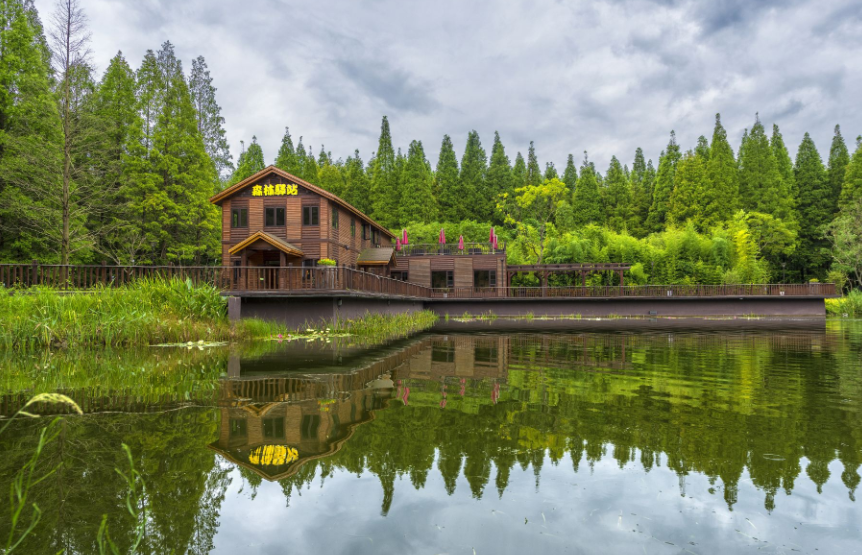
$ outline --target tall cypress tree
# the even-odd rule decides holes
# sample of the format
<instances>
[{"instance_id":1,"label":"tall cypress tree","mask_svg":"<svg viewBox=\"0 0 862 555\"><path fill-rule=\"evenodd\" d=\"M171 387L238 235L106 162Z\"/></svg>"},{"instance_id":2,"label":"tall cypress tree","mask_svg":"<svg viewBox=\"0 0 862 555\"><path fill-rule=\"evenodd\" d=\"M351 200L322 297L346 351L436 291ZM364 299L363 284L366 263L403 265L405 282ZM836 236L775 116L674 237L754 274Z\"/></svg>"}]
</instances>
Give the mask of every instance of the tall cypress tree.
<instances>
[{"instance_id":1,"label":"tall cypress tree","mask_svg":"<svg viewBox=\"0 0 862 555\"><path fill-rule=\"evenodd\" d=\"M47 50L18 0L0 0L0 106L0 258L11 260L39 257L44 260L56 259L56 251L47 247L42 228L50 225L56 229L56 224L47 219L42 191L56 190L62 168L62 131L57 106L51 93Z\"/></svg>"},{"instance_id":2,"label":"tall cypress tree","mask_svg":"<svg viewBox=\"0 0 862 555\"><path fill-rule=\"evenodd\" d=\"M512 173L513 184L513 188L518 189L516 188L524 187L527 183L527 167L524 158L519 151L516 155Z\"/></svg>"},{"instance_id":3,"label":"tall cypress tree","mask_svg":"<svg viewBox=\"0 0 862 555\"><path fill-rule=\"evenodd\" d=\"M774 153L761 122L757 119L744 144L740 165L740 191L743 209L769 214L784 221L787 225L794 225L795 219L794 209L795 203L788 185L781 176Z\"/></svg>"},{"instance_id":4,"label":"tall cypress tree","mask_svg":"<svg viewBox=\"0 0 862 555\"><path fill-rule=\"evenodd\" d=\"M433 194L433 180L430 169L430 165L426 159L422 143L415 140L411 142L403 172L402 200L400 208L401 212L400 220L403 225L413 222L429 223L436 218L436 209Z\"/></svg>"},{"instance_id":5,"label":"tall cypress tree","mask_svg":"<svg viewBox=\"0 0 862 555\"><path fill-rule=\"evenodd\" d=\"M567 161L563 176L563 182L565 183L570 194L574 194L577 185L578 175L574 161L573 154L568 154Z\"/></svg>"},{"instance_id":6,"label":"tall cypress tree","mask_svg":"<svg viewBox=\"0 0 862 555\"><path fill-rule=\"evenodd\" d=\"M263 152L261 147L257 142L256 136L253 136L252 142L246 150L242 151L237 161L237 166L235 170L228 181L228 185L232 185L238 183L260 171L266 167Z\"/></svg>"},{"instance_id":7,"label":"tall cypress tree","mask_svg":"<svg viewBox=\"0 0 862 555\"><path fill-rule=\"evenodd\" d=\"M231 157L224 127L225 121L221 114L221 109L216 100L215 94L217 89L211 84L213 80L203 56L198 56L192 63L192 69L189 81L189 88L197 114L199 132L203 138L207 153L213 161L219 176L232 169Z\"/></svg>"},{"instance_id":8,"label":"tall cypress tree","mask_svg":"<svg viewBox=\"0 0 862 555\"><path fill-rule=\"evenodd\" d=\"M510 193L514 190L513 183L512 170L508 156L506 155L504 147L499 137L499 133L495 131L494 143L492 149L491 157L486 179L486 185L488 193L493 202L491 206L491 213L487 215L491 218L496 218L497 213L495 209L498 197L506 192Z\"/></svg>"},{"instance_id":9,"label":"tall cypress tree","mask_svg":"<svg viewBox=\"0 0 862 555\"><path fill-rule=\"evenodd\" d=\"M629 223L629 229L632 234L636 236L641 236L646 233L645 226L651 203L651 192L646 181L647 177L647 167L644 155L642 150L639 146L636 150L630 178L632 197L632 204L631 215Z\"/></svg>"},{"instance_id":10,"label":"tall cypress tree","mask_svg":"<svg viewBox=\"0 0 862 555\"><path fill-rule=\"evenodd\" d=\"M485 177L487 170L487 156L476 130L471 130L468 135L467 142L461 164L460 180L464 193L459 221L472 218L487 220L492 214L496 199L491 198L485 186Z\"/></svg>"},{"instance_id":11,"label":"tall cypress tree","mask_svg":"<svg viewBox=\"0 0 862 555\"><path fill-rule=\"evenodd\" d=\"M318 167L318 179L315 184L328 191L340 197L344 194L345 184L345 180L342 174L341 167L337 164L331 162L331 158L328 155L322 158L323 164Z\"/></svg>"},{"instance_id":12,"label":"tall cypress tree","mask_svg":"<svg viewBox=\"0 0 862 555\"><path fill-rule=\"evenodd\" d=\"M537 157L533 141L530 141L526 166L526 177L525 184L533 186L538 185L542 182L543 178Z\"/></svg>"},{"instance_id":13,"label":"tall cypress tree","mask_svg":"<svg viewBox=\"0 0 862 555\"><path fill-rule=\"evenodd\" d=\"M652 231L658 232L664 228L670 206L673 189L676 167L681 157L680 150L675 138L675 132L671 130L671 136L666 150L660 158L659 165L656 176L652 203L647 221L648 228Z\"/></svg>"},{"instance_id":14,"label":"tall cypress tree","mask_svg":"<svg viewBox=\"0 0 862 555\"><path fill-rule=\"evenodd\" d=\"M377 151L371 169L371 191L373 211L373 217L383 225L393 226L398 217L398 207L400 200L400 195L397 189L398 178L395 167L396 157L393 146L388 118L383 116Z\"/></svg>"},{"instance_id":15,"label":"tall cypress tree","mask_svg":"<svg viewBox=\"0 0 862 555\"><path fill-rule=\"evenodd\" d=\"M305 180L313 184L317 184L319 181L319 167L311 146L309 145L307 154L304 159L303 173Z\"/></svg>"},{"instance_id":16,"label":"tall cypress tree","mask_svg":"<svg viewBox=\"0 0 862 555\"><path fill-rule=\"evenodd\" d=\"M440 150L434 178L434 186L438 202L439 214L442 220L449 222L459 222L461 213L463 198L463 193L460 180L460 172L456 154L451 139L448 135L444 135Z\"/></svg>"},{"instance_id":17,"label":"tall cypress tree","mask_svg":"<svg viewBox=\"0 0 862 555\"><path fill-rule=\"evenodd\" d=\"M612 156L605 180L606 185L604 202L606 221L607 225L615 231L621 231L626 228L630 219L631 201L631 192L629 182L624 173L623 168L616 156Z\"/></svg>"},{"instance_id":18,"label":"tall cypress tree","mask_svg":"<svg viewBox=\"0 0 862 555\"><path fill-rule=\"evenodd\" d=\"M601 223L603 214L602 209L602 203L600 191L593 164L588 159L586 151L582 167L581 168L577 187L574 194L572 208L575 225L582 226L589 224Z\"/></svg>"},{"instance_id":19,"label":"tall cypress tree","mask_svg":"<svg viewBox=\"0 0 862 555\"><path fill-rule=\"evenodd\" d=\"M683 224L690 220L696 227L701 227L703 223L702 202L702 191L705 183L708 151L701 148L696 152L688 151L679 162L674 177L674 186L670 209L668 213L668 219L678 224Z\"/></svg>"},{"instance_id":20,"label":"tall cypress tree","mask_svg":"<svg viewBox=\"0 0 862 555\"><path fill-rule=\"evenodd\" d=\"M294 175L306 181L310 181L310 179L306 178L305 174L307 153L303 144L303 138L301 135L296 147L296 157L297 171Z\"/></svg>"},{"instance_id":21,"label":"tall cypress tree","mask_svg":"<svg viewBox=\"0 0 862 555\"><path fill-rule=\"evenodd\" d=\"M344 170L345 186L345 190L343 194L343 199L361 211L366 214L370 212L370 199L368 194L370 182L366 173L364 165L358 150L355 150L354 155L346 160Z\"/></svg>"},{"instance_id":22,"label":"tall cypress tree","mask_svg":"<svg viewBox=\"0 0 862 555\"><path fill-rule=\"evenodd\" d=\"M844 183L846 170L850 160L849 152L840 130L840 126L836 125L834 129L834 134L830 149L830 153L828 163L828 179L830 186L830 190L831 210L834 215L840 209L839 202Z\"/></svg>"},{"instance_id":23,"label":"tall cypress tree","mask_svg":"<svg viewBox=\"0 0 862 555\"><path fill-rule=\"evenodd\" d=\"M862 201L862 142L859 143L846 169L844 182L840 199L840 208L844 208Z\"/></svg>"},{"instance_id":24,"label":"tall cypress tree","mask_svg":"<svg viewBox=\"0 0 862 555\"><path fill-rule=\"evenodd\" d=\"M780 174L791 194L795 200L797 197L796 185L794 175L793 163L777 124L773 124L773 131L770 142L777 165Z\"/></svg>"},{"instance_id":25,"label":"tall cypress tree","mask_svg":"<svg viewBox=\"0 0 862 555\"><path fill-rule=\"evenodd\" d=\"M274 165L279 168L295 176L300 177L301 172L301 168L295 147L294 147L288 127L285 127L285 131Z\"/></svg>"},{"instance_id":26,"label":"tall cypress tree","mask_svg":"<svg viewBox=\"0 0 862 555\"><path fill-rule=\"evenodd\" d=\"M544 180L558 179L559 177L558 173L553 162L547 162L545 171L544 176Z\"/></svg>"},{"instance_id":27,"label":"tall cypress tree","mask_svg":"<svg viewBox=\"0 0 862 555\"><path fill-rule=\"evenodd\" d=\"M794 177L799 193L799 234L800 244L794 256L794 265L801 273L801 277L807 280L811 276L823 277L830 258L824 251L829 248L822 229L832 218L831 188L826 171L814 142L806 132L797 153L794 171Z\"/></svg>"},{"instance_id":28,"label":"tall cypress tree","mask_svg":"<svg viewBox=\"0 0 862 555\"><path fill-rule=\"evenodd\" d=\"M715 126L710 151L710 156L706 166L705 185L702 190L702 219L704 227L709 227L730 219L732 215L737 209L739 193L739 172L733 151L727 139L726 132L721 123L720 114L716 114Z\"/></svg>"}]
</instances>

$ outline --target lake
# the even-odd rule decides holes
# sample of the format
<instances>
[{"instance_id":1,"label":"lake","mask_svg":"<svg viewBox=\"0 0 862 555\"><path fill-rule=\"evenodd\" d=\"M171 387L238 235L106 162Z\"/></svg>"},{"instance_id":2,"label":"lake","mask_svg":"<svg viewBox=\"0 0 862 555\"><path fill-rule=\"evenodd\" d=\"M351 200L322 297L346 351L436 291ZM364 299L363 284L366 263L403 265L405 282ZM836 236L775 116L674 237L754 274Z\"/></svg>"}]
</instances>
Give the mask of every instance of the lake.
<instances>
[{"instance_id":1,"label":"lake","mask_svg":"<svg viewBox=\"0 0 862 555\"><path fill-rule=\"evenodd\" d=\"M54 438L43 448L33 476L54 472L30 490L27 501L41 508L41 520L19 548L19 553L97 553L96 538L105 514L109 535L124 552L140 530L139 553L429 553L497 554L506 553L862 553L862 514L858 501L862 456L862 320L604 322L443 323L429 333L369 348L340 340L298 341L209 348L155 348L116 352L10 355L0 361L0 413L11 416L35 393L58 390L73 398L86 414L64 414L49 429ZM29 459L56 406L38 405L42 418L17 417L0 436L0 542L6 542L11 522L8 493L14 475ZM129 464L121 444L127 444L145 488L127 507Z\"/></svg>"}]
</instances>

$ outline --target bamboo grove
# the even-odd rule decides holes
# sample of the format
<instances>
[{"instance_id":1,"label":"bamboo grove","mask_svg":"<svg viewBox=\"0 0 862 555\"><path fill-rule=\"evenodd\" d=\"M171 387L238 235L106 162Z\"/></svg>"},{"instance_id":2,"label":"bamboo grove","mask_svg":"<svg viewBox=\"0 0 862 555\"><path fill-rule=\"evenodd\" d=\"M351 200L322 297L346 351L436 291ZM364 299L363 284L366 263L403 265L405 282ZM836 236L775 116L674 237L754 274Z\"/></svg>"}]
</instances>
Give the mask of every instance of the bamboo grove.
<instances>
[{"instance_id":1,"label":"bamboo grove","mask_svg":"<svg viewBox=\"0 0 862 555\"><path fill-rule=\"evenodd\" d=\"M821 155L807 132L793 155L776 124L770 130L756 116L735 150L717 114L711 137L703 136L688 150L678 144L674 132L655 163L638 148L630 165L615 156L602 172L585 152L582 161L570 154L560 170L552 161L541 167L534 143L511 158L497 132L488 153L476 131L469 132L460 158L449 135L443 137L436 165L429 161L421 141L413 140L405 150L395 148L388 119L384 115L377 149L364 161L358 150L344 159L294 140L288 128L270 160L254 137L233 164L212 80L203 56L193 60L187 76L169 41L146 54L136 70L118 52L98 81L87 54L86 18L74 0L67 0L53 16L48 39L31 0L0 0L0 81L0 261L209 264L218 261L219 213L206 200L215 192L272 164L337 194L384 225L433 240L440 228L463 233L466 240L484 241L492 224L507 242L510 262L632 262L632 283L723 283L826 280L862 287L862 149L859 138L848 146L837 124L827 157Z\"/></svg>"}]
</instances>

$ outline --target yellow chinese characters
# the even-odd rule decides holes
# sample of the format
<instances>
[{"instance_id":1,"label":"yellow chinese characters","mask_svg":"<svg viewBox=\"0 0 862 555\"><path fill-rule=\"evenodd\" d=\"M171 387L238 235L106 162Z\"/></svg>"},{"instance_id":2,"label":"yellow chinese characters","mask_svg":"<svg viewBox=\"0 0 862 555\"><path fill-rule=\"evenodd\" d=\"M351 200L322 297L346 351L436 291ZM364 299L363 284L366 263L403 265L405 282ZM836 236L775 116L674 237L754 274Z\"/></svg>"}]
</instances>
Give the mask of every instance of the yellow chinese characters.
<instances>
[{"instance_id":1,"label":"yellow chinese characters","mask_svg":"<svg viewBox=\"0 0 862 555\"><path fill-rule=\"evenodd\" d=\"M256 185L252 187L252 196L256 197L267 196L281 196L290 195L294 196L298 194L298 185L280 183L278 184Z\"/></svg>"},{"instance_id":2,"label":"yellow chinese characters","mask_svg":"<svg viewBox=\"0 0 862 555\"><path fill-rule=\"evenodd\" d=\"M296 449L280 445L264 445L256 448L249 453L249 462L254 465L271 466L277 466L289 463L298 459L298 453Z\"/></svg>"}]
</instances>

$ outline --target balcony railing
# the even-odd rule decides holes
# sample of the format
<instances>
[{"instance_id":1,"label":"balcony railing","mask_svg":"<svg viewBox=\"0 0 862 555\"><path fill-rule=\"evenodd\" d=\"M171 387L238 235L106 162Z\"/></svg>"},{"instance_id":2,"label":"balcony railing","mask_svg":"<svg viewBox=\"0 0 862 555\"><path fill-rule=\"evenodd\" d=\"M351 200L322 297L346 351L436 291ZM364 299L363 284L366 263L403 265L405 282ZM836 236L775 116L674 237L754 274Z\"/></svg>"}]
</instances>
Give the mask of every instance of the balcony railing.
<instances>
[{"instance_id":1,"label":"balcony railing","mask_svg":"<svg viewBox=\"0 0 862 555\"><path fill-rule=\"evenodd\" d=\"M438 255L442 256L465 255L505 254L505 245L500 245L495 249L489 242L482 242L480 243L464 243L464 249L459 249L457 243L436 244L430 243L422 243L402 245L400 251L396 250L396 256L433 256Z\"/></svg>"}]
</instances>

